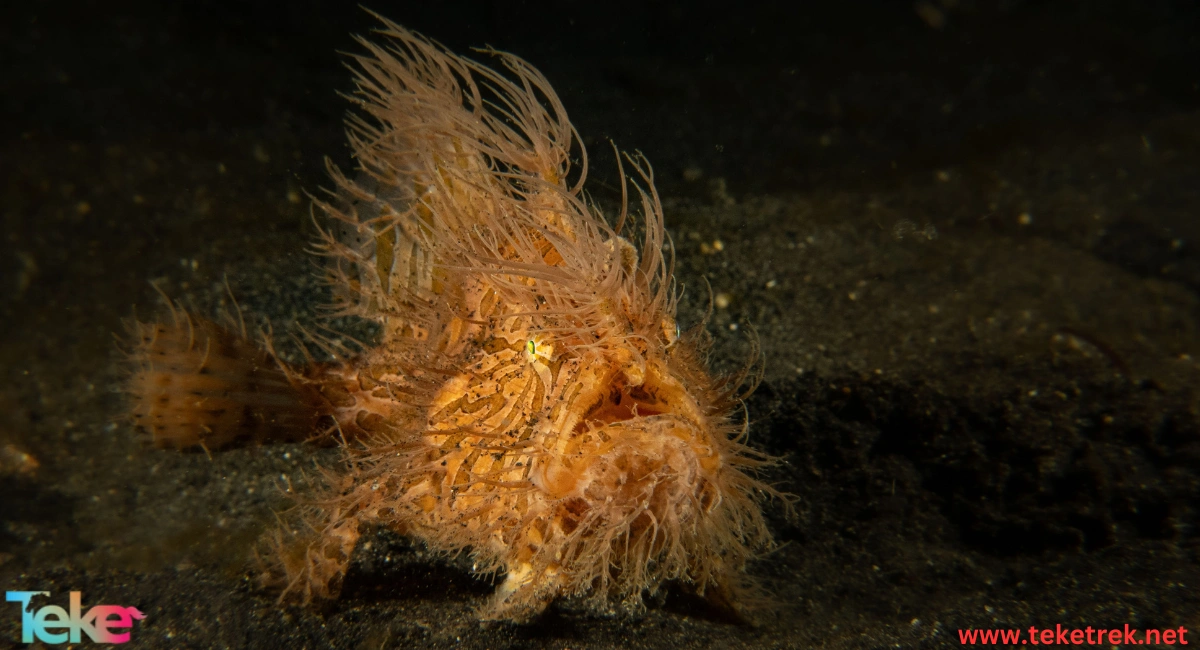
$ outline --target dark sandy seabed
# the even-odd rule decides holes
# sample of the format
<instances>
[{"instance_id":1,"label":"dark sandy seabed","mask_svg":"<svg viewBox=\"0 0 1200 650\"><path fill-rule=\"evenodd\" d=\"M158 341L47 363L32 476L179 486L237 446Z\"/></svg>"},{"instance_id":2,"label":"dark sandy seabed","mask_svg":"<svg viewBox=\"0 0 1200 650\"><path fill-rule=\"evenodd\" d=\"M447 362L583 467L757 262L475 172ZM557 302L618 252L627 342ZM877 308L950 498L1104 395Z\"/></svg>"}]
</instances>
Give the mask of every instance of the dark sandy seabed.
<instances>
[{"instance_id":1,"label":"dark sandy seabed","mask_svg":"<svg viewBox=\"0 0 1200 650\"><path fill-rule=\"evenodd\" d=\"M755 626L739 625L674 590L637 620L597 617L562 602L530 626L480 626L473 613L492 590L459 560L443 560L392 534L369 535L357 554L341 599L319 610L278 606L247 577L254 542L287 501L286 482L302 494L317 465L336 465L340 452L292 445L185 454L151 450L122 419L121 360L112 335L131 314L152 315L161 305L150 283L204 315L229 311L224 279L253 323L273 325L277 340L314 321L326 295L304 250L313 235L305 194L325 184L320 157L346 162L340 120L349 77L335 55L372 21L349 2L227 6L85 3L7 7L1 22L0 216L0 583L6 589L83 591L85 603L133 604L147 614L127 648L466 648L935 647L958 645L958 628L1121 626L1200 629L1200 297L1200 30L1193 2L959 2L810 4L791 12L745 5L629 4L590 8L483 2L431 7L378 4L376 9L459 50L488 43L523 55L549 75L593 153L592 195L609 206L618 197L607 139L644 151L655 165L677 251L683 324L697 323L714 291L714 364L732 369L748 355L751 325L765 350L766 380L748 402L754 444L784 459L770 478L799 499L795 522L768 508L781 548L752 567L774 598ZM0 646L20 637L16 605L0 608Z\"/></svg>"}]
</instances>

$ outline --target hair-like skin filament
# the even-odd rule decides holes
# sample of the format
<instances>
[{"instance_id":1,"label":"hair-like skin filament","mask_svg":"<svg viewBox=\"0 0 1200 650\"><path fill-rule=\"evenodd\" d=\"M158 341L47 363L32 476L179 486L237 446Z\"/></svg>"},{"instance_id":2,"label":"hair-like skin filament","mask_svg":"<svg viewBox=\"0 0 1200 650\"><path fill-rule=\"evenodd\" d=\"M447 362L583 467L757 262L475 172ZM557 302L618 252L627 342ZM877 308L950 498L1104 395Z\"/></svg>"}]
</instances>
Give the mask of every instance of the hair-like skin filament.
<instances>
[{"instance_id":1,"label":"hair-like skin filament","mask_svg":"<svg viewBox=\"0 0 1200 650\"><path fill-rule=\"evenodd\" d=\"M747 446L738 390L749 374L713 378L704 367L708 338L701 325L680 336L675 324L676 298L671 248L650 166L641 155L625 155L637 210L622 210L615 229L582 193L587 157L558 97L538 70L513 55L488 50L502 72L454 55L436 43L381 18L383 25L355 59L357 87L347 130L358 170L350 176L329 165L337 190L316 201L326 226L319 244L338 298L333 313L373 319L382 325L380 344L340 363L280 369L320 423L303 435L347 440L348 468L328 475L329 488L272 537L266 579L279 585L285 597L305 601L336 596L357 541L369 525L391 528L444 553L470 552L478 572L505 576L481 617L526 622L558 597L585 597L604 612L618 604L631 611L670 580L723 601L736 599L748 560L773 545L759 502L775 492L754 476L771 459ZM639 232L637 244L618 233Z\"/></svg>"}]
</instances>

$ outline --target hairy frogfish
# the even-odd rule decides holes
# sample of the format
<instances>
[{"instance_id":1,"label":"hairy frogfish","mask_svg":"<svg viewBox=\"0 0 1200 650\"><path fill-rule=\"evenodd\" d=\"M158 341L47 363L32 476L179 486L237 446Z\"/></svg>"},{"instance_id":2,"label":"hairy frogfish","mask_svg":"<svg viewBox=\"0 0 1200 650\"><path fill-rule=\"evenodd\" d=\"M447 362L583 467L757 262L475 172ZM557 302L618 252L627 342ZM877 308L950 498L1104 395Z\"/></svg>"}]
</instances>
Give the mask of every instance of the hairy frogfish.
<instances>
[{"instance_id":1,"label":"hairy frogfish","mask_svg":"<svg viewBox=\"0 0 1200 650\"><path fill-rule=\"evenodd\" d=\"M240 329L197 318L172 305L169 319L131 326L131 418L162 447L210 450L246 443L324 439L344 446L345 467L330 471L325 491L305 499L279 531L266 535L264 578L287 598L305 602L337 596L356 545L371 526L388 528L445 554L469 552L477 572L503 577L480 618L527 622L557 598L575 598L600 611L642 609L644 599L671 584L720 602L734 603L754 585L744 576L747 562L774 545L760 506L774 492L758 475L773 458L746 446L747 425L740 406L750 371L716 378L705 368L709 341L702 323L681 334L675 320L678 293L673 274L673 253L650 166L640 154L618 156L624 203L610 219L583 192L587 156L559 98L541 73L515 55L486 50L499 64L495 69L453 54L435 42L383 19L383 25L354 60L357 86L346 128L357 168L349 175L328 164L337 189L313 201L323 230L317 245L334 288L335 312L378 322L378 343L329 362L289 365Z\"/></svg>"}]
</instances>

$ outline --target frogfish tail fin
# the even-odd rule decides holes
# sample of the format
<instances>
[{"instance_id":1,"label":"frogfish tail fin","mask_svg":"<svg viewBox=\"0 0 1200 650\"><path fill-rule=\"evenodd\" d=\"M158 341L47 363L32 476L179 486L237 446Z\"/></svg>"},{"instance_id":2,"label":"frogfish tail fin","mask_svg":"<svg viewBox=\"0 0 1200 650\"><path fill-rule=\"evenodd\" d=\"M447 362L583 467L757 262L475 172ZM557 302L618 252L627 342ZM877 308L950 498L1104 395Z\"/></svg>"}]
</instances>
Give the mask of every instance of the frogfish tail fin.
<instances>
[{"instance_id":1,"label":"frogfish tail fin","mask_svg":"<svg viewBox=\"0 0 1200 650\"><path fill-rule=\"evenodd\" d=\"M130 415L135 426L150 435L155 446L162 448L215 450L240 445L308 440L329 408L319 392L269 350L248 339L245 334L205 319L193 317L177 305L171 305L169 317L153 323L129 321L127 345L131 369L125 386L130 398Z\"/></svg>"}]
</instances>

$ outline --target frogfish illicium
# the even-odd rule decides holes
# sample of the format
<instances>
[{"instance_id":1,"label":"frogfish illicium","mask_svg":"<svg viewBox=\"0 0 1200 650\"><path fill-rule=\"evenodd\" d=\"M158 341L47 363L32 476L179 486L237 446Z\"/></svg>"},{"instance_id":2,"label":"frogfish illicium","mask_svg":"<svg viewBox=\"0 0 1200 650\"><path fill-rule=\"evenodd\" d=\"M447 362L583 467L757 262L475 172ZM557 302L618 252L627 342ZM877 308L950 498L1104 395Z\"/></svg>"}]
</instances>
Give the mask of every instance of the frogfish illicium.
<instances>
[{"instance_id":1,"label":"frogfish illicium","mask_svg":"<svg viewBox=\"0 0 1200 650\"><path fill-rule=\"evenodd\" d=\"M391 529L441 553L469 552L478 573L504 576L481 618L527 622L558 597L573 597L603 611L634 610L669 583L718 601L736 603L748 587L746 562L773 545L760 505L773 491L756 474L771 458L748 447L740 405L747 373L715 378L704 365L709 341L702 324L680 334L675 321L677 298L672 252L650 166L640 155L624 155L634 180L621 171L623 196L633 195L638 209L607 217L581 192L588 165L577 134L545 76L516 56L490 50L498 70L453 54L434 42L383 19L383 25L355 61L357 87L347 129L357 169L348 175L329 165L337 189L315 203L324 230L318 245L337 295L336 313L371 319L381 327L377 345L333 362L289 365L238 329L190 316L174 305L166 320L132 325L129 389L133 421L161 447L215 449L241 443L318 439L344 445L346 467L331 472L326 491L308 497L284 527L267 537L265 579L287 598L303 601L336 597L359 538L373 526Z\"/></svg>"}]
</instances>

